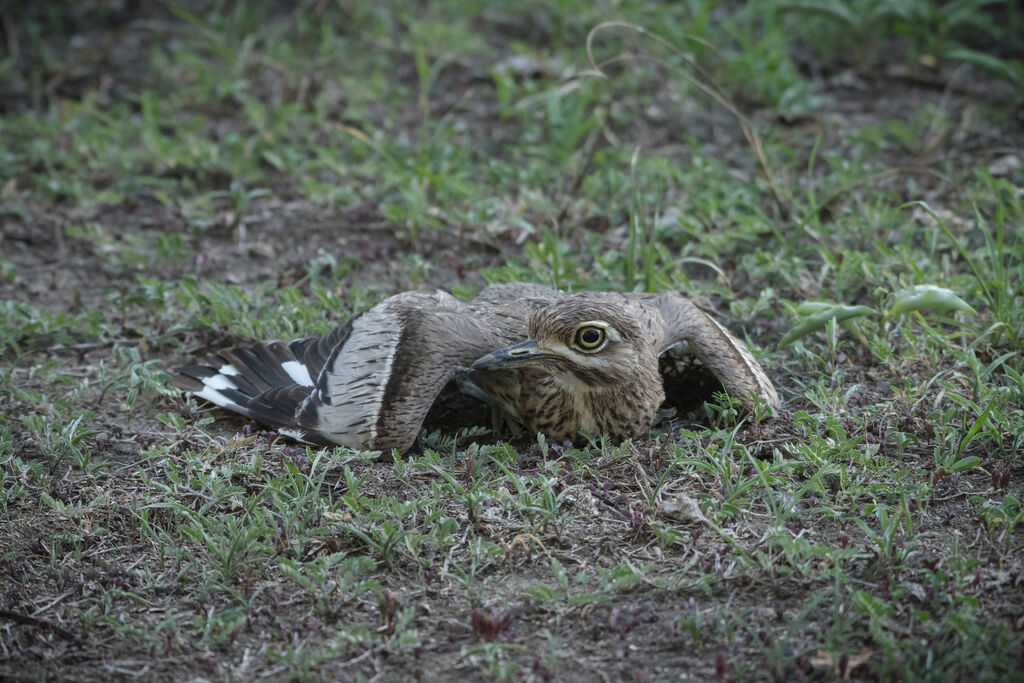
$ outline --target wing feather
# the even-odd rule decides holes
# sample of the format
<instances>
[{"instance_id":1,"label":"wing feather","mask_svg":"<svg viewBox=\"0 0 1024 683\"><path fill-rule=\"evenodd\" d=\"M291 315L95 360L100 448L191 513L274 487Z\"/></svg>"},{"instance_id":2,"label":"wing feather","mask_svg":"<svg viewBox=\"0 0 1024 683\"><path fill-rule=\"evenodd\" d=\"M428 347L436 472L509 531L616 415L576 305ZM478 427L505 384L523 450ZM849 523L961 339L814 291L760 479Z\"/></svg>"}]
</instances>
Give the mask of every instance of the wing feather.
<instances>
[{"instance_id":1,"label":"wing feather","mask_svg":"<svg viewBox=\"0 0 1024 683\"><path fill-rule=\"evenodd\" d=\"M709 315L699 308L690 300L676 294L667 293L638 297L653 307L656 313L647 323L660 353L679 342L686 341L690 354L699 359L718 379L729 393L741 400L747 409L753 409L756 399L768 405L775 414L781 409L781 401L772 382L745 344Z\"/></svg>"},{"instance_id":2,"label":"wing feather","mask_svg":"<svg viewBox=\"0 0 1024 683\"><path fill-rule=\"evenodd\" d=\"M364 313L353 324L348 338L334 349L316 381L316 389L300 407L297 417L300 426L319 433L327 440L354 448L405 451L412 445L431 406L459 366L468 366L480 356L525 338L530 305L499 294L476 305L468 305L441 291L403 293L390 298Z\"/></svg>"},{"instance_id":3,"label":"wing feather","mask_svg":"<svg viewBox=\"0 0 1024 683\"><path fill-rule=\"evenodd\" d=\"M408 449L413 443L430 408L459 367L468 365L483 355L526 338L531 312L565 295L540 285L512 283L489 286L467 304L442 291L400 293L361 313L325 336L283 341L271 341L223 350L203 364L178 368L175 384L219 405L276 428L289 436L314 443L343 445L364 450Z\"/></svg>"}]
</instances>

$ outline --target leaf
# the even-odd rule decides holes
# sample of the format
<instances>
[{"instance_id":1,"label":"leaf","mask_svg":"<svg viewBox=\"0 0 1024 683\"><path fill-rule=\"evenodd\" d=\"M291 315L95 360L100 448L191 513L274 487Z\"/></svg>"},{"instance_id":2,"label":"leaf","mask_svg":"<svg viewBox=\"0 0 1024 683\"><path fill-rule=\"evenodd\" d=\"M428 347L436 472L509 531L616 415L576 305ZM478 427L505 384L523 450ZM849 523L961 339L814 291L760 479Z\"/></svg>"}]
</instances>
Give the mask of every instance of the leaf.
<instances>
[{"instance_id":1,"label":"leaf","mask_svg":"<svg viewBox=\"0 0 1024 683\"><path fill-rule=\"evenodd\" d=\"M552 588L542 585L538 585L525 589L524 592L540 602L548 603L556 601L559 596Z\"/></svg>"},{"instance_id":2,"label":"leaf","mask_svg":"<svg viewBox=\"0 0 1024 683\"><path fill-rule=\"evenodd\" d=\"M555 557L551 557L551 568L556 580L563 591L568 591L568 578L567 573L563 565Z\"/></svg>"},{"instance_id":3,"label":"leaf","mask_svg":"<svg viewBox=\"0 0 1024 683\"><path fill-rule=\"evenodd\" d=\"M973 441L978 434L988 423L988 417L995 404L989 403L973 422L967 433L961 441L959 449L961 452L964 447Z\"/></svg>"},{"instance_id":4,"label":"leaf","mask_svg":"<svg viewBox=\"0 0 1024 683\"><path fill-rule=\"evenodd\" d=\"M904 208L913 206L917 206L924 210L935 221L947 238L951 241L970 268L975 278L978 282L984 292L987 299L992 300L990 289L981 275L978 267L974 260L960 241L953 233L949 227L931 208L925 201L915 201L903 205L899 208Z\"/></svg>"},{"instance_id":5,"label":"leaf","mask_svg":"<svg viewBox=\"0 0 1024 683\"><path fill-rule=\"evenodd\" d=\"M1024 70L1021 65L1010 60L1003 60L986 53L962 47L959 47L944 51L944 58L958 60L987 71L993 75L1011 84L1019 91L1024 91Z\"/></svg>"},{"instance_id":6,"label":"leaf","mask_svg":"<svg viewBox=\"0 0 1024 683\"><path fill-rule=\"evenodd\" d=\"M852 596L854 604L861 613L871 617L885 617L891 612L891 608L889 604L865 591L855 591Z\"/></svg>"},{"instance_id":7,"label":"leaf","mask_svg":"<svg viewBox=\"0 0 1024 683\"><path fill-rule=\"evenodd\" d=\"M810 14L818 14L843 23L848 27L857 27L861 22L861 18L843 3L836 0L791 0L781 4L780 9L787 11L795 11Z\"/></svg>"},{"instance_id":8,"label":"leaf","mask_svg":"<svg viewBox=\"0 0 1024 683\"><path fill-rule=\"evenodd\" d=\"M784 347L824 327L833 319L840 324L849 319L864 316L875 313L874 309L861 305L854 306L824 302L804 302L796 308L796 313L809 316L799 322L780 340L779 347Z\"/></svg>"},{"instance_id":9,"label":"leaf","mask_svg":"<svg viewBox=\"0 0 1024 683\"><path fill-rule=\"evenodd\" d=\"M885 317L889 319L913 311L932 310L942 314L952 309L976 314L976 310L947 288L927 284L914 286L899 292L895 295L895 301L892 307L886 312Z\"/></svg>"},{"instance_id":10,"label":"leaf","mask_svg":"<svg viewBox=\"0 0 1024 683\"><path fill-rule=\"evenodd\" d=\"M976 456L968 456L959 460L950 466L949 471L952 473L961 472L977 466L980 462L980 458Z\"/></svg>"}]
</instances>

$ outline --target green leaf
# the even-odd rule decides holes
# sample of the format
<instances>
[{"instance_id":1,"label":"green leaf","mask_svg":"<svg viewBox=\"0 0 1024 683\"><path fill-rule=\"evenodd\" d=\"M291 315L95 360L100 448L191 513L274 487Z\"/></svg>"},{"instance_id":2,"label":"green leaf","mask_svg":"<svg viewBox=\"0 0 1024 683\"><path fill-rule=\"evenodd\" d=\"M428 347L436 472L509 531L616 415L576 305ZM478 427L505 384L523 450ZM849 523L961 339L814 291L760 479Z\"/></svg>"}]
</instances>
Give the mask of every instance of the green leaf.
<instances>
[{"instance_id":1,"label":"green leaf","mask_svg":"<svg viewBox=\"0 0 1024 683\"><path fill-rule=\"evenodd\" d=\"M548 603L556 601L559 599L559 595L550 587L542 585L538 585L525 589L525 593L529 595L539 602Z\"/></svg>"},{"instance_id":2,"label":"green leaf","mask_svg":"<svg viewBox=\"0 0 1024 683\"><path fill-rule=\"evenodd\" d=\"M791 0L781 4L780 9L787 11L795 11L807 14L817 14L842 23L849 27L857 27L861 22L861 18L843 3L836 0Z\"/></svg>"},{"instance_id":3,"label":"green leaf","mask_svg":"<svg viewBox=\"0 0 1024 683\"><path fill-rule=\"evenodd\" d=\"M885 313L885 317L889 319L910 312L924 310L932 310L940 313L944 313L950 310L957 310L977 314L974 309L950 290L945 288L927 284L925 285L918 285L901 291L896 294L893 306Z\"/></svg>"},{"instance_id":4,"label":"green leaf","mask_svg":"<svg viewBox=\"0 0 1024 683\"><path fill-rule=\"evenodd\" d=\"M1004 60L986 53L963 47L958 47L944 51L944 58L958 60L984 70L1014 86L1019 91L1024 95L1024 69L1020 64L1010 60Z\"/></svg>"},{"instance_id":5,"label":"green leaf","mask_svg":"<svg viewBox=\"0 0 1024 683\"><path fill-rule=\"evenodd\" d=\"M976 456L969 456L959 460L948 469L952 473L961 472L977 466L980 462L980 458Z\"/></svg>"},{"instance_id":6,"label":"green leaf","mask_svg":"<svg viewBox=\"0 0 1024 683\"><path fill-rule=\"evenodd\" d=\"M568 580L567 573L563 565L556 558L552 557L551 560L551 568L559 585L563 591L568 591Z\"/></svg>"},{"instance_id":7,"label":"green leaf","mask_svg":"<svg viewBox=\"0 0 1024 683\"><path fill-rule=\"evenodd\" d=\"M855 591L852 596L853 603L861 613L873 618L886 617L891 611L891 607L887 603L865 591Z\"/></svg>"},{"instance_id":8,"label":"green leaf","mask_svg":"<svg viewBox=\"0 0 1024 683\"><path fill-rule=\"evenodd\" d=\"M803 302L796 309L796 313L807 316L789 331L779 342L779 347L784 347L828 325L829 321L834 319L838 324L849 319L875 313L875 310L867 306L859 305L855 306L839 304L828 302Z\"/></svg>"}]
</instances>

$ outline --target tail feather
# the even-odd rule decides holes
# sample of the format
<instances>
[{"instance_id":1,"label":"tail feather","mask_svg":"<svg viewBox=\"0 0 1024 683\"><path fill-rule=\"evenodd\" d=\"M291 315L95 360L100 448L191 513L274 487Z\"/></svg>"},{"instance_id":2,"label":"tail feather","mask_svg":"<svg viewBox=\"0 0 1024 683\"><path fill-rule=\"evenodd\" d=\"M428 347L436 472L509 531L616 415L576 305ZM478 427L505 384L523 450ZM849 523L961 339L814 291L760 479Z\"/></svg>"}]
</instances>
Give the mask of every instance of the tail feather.
<instances>
[{"instance_id":1,"label":"tail feather","mask_svg":"<svg viewBox=\"0 0 1024 683\"><path fill-rule=\"evenodd\" d=\"M296 416L297 409L312 391L309 387L298 385L273 388L253 398L248 405L249 416L261 423L276 428L282 433L297 440L320 445L327 445L330 443L319 436L318 432L299 425Z\"/></svg>"},{"instance_id":2,"label":"tail feather","mask_svg":"<svg viewBox=\"0 0 1024 683\"><path fill-rule=\"evenodd\" d=\"M173 382L179 387L186 390L217 405L248 416L248 405L254 393L239 387L239 384L248 384L248 382L240 382L237 376L220 372L217 368L208 366L192 365L178 368Z\"/></svg>"},{"instance_id":3,"label":"tail feather","mask_svg":"<svg viewBox=\"0 0 1024 683\"><path fill-rule=\"evenodd\" d=\"M239 371L242 376L250 381L261 392L280 386L285 386L292 383L292 379L280 366L287 360L295 360L290 355L285 358L281 358L271 350L270 346L281 346L281 342L268 342L263 344L258 344L248 347L238 347L220 352L220 356L230 365Z\"/></svg>"},{"instance_id":4,"label":"tail feather","mask_svg":"<svg viewBox=\"0 0 1024 683\"><path fill-rule=\"evenodd\" d=\"M337 327L328 334L322 337L313 337L294 340L288 346L294 358L301 362L310 372L311 377L315 379L320 373L335 350L342 348L351 335L353 322L362 314L357 314L345 324Z\"/></svg>"},{"instance_id":5,"label":"tail feather","mask_svg":"<svg viewBox=\"0 0 1024 683\"><path fill-rule=\"evenodd\" d=\"M351 330L350 322L321 337L298 339L290 342L274 341L222 350L203 363L176 368L173 381L176 386L210 402L277 429L292 438L318 444L328 443L313 430L299 425L296 415L299 406L313 391L314 381L335 349L346 341Z\"/></svg>"}]
</instances>

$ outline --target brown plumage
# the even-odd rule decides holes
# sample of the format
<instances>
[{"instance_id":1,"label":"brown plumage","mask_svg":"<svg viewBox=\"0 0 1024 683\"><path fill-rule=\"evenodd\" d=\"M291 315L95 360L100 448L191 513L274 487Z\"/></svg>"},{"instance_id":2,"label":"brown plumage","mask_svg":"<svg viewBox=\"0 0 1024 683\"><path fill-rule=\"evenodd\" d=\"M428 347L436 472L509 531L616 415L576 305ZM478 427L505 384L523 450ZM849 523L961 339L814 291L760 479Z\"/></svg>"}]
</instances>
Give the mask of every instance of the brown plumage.
<instances>
[{"instance_id":1,"label":"brown plumage","mask_svg":"<svg viewBox=\"0 0 1024 683\"><path fill-rule=\"evenodd\" d=\"M180 368L174 380L179 387L305 441L372 450L407 449L413 444L425 417L444 386L455 378L461 391L490 403L498 422L559 438L585 433L627 438L646 433L664 396L658 356L680 341L716 376L725 388L751 410L758 400L777 411L780 402L772 384L743 344L690 301L675 294L562 293L537 285L516 283L490 286L472 301L462 302L443 292L407 292L390 298L359 315L323 338L268 342L220 352L206 364Z\"/></svg>"}]
</instances>

